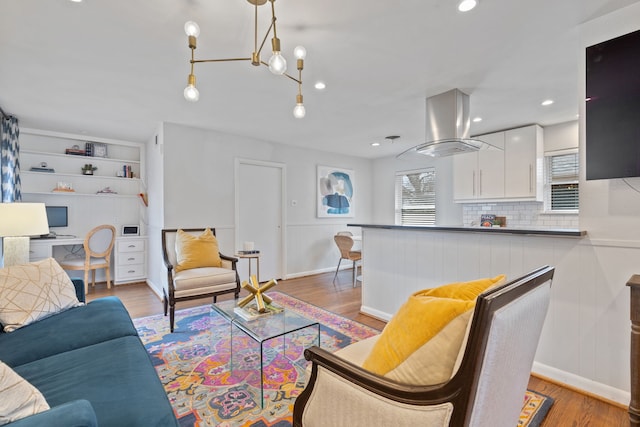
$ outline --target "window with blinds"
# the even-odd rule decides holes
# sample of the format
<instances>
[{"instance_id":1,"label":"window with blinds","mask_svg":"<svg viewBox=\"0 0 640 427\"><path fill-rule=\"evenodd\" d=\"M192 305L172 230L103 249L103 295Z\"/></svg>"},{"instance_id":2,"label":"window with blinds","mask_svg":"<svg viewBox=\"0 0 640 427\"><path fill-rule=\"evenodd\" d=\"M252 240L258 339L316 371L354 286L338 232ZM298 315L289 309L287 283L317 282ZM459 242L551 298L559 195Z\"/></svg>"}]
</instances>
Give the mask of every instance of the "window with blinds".
<instances>
[{"instance_id":1,"label":"window with blinds","mask_svg":"<svg viewBox=\"0 0 640 427\"><path fill-rule=\"evenodd\" d=\"M396 172L395 187L395 223L398 225L434 225L436 217L435 190L436 177L435 168L428 168L419 170L400 172Z\"/></svg>"},{"instance_id":2,"label":"window with blinds","mask_svg":"<svg viewBox=\"0 0 640 427\"><path fill-rule=\"evenodd\" d=\"M579 170L579 163L578 152L573 153L547 156L545 168L546 172L546 181L545 202L547 211L577 211L579 208L579 178L578 174Z\"/></svg>"}]
</instances>

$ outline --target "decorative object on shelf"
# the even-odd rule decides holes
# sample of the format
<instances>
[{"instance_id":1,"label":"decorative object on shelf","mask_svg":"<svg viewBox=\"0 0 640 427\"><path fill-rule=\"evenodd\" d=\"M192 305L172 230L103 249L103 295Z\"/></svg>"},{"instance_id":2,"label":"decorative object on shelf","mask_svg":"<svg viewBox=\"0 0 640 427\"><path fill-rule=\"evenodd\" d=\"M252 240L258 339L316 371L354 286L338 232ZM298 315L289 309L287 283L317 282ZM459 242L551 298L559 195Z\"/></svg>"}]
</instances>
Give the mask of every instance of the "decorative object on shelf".
<instances>
[{"instance_id":1,"label":"decorative object on shelf","mask_svg":"<svg viewBox=\"0 0 640 427\"><path fill-rule=\"evenodd\" d=\"M266 305L271 304L271 298L263 294L266 291L277 284L277 280L273 279L270 280L262 286L260 286L256 276L252 275L250 278L251 283L244 281L242 283L242 288L251 293L238 302L238 307L243 307L253 300L255 300L256 308L260 313L265 313L267 309Z\"/></svg>"},{"instance_id":2,"label":"decorative object on shelf","mask_svg":"<svg viewBox=\"0 0 640 427\"><path fill-rule=\"evenodd\" d=\"M95 193L98 194L117 194L117 192L110 189L111 188L107 186L100 190Z\"/></svg>"},{"instance_id":3,"label":"decorative object on shelf","mask_svg":"<svg viewBox=\"0 0 640 427\"><path fill-rule=\"evenodd\" d=\"M65 150L65 154L70 155L77 155L84 156L86 155L86 151L85 149L81 149L78 145L74 145L70 148L68 148Z\"/></svg>"},{"instance_id":4,"label":"decorative object on shelf","mask_svg":"<svg viewBox=\"0 0 640 427\"><path fill-rule=\"evenodd\" d=\"M482 214L481 217L480 221L480 225L483 227L493 227L495 223L496 219L496 215L492 214Z\"/></svg>"},{"instance_id":5,"label":"decorative object on shelf","mask_svg":"<svg viewBox=\"0 0 640 427\"><path fill-rule=\"evenodd\" d=\"M184 28L188 38L188 45L191 50L191 69L188 79L188 84L184 91L184 97L189 101L196 102L199 98L199 93L196 87L196 81L194 73L194 64L205 62L250 61L252 65L257 66L263 65L267 66L272 73L278 75L284 75L298 84L298 93L296 97L296 104L293 111L294 117L302 119L305 115L305 108L303 104L302 87L302 71L304 67L304 60L306 56L306 49L301 46L297 46L294 50L294 55L297 60L298 79L286 73L287 66L285 58L281 55L280 48L280 40L277 36L275 9L274 4L276 0L269 0L271 4L271 17L270 24L263 39L262 43L258 48L258 6L264 5L267 1L266 0L246 0L254 6L254 49L250 57L236 58L216 59L196 60L194 52L197 44L197 38L200 33L200 29L197 23L190 21L186 22ZM265 42L267 38L273 30L271 41L272 49L272 55L267 64L259 58Z\"/></svg>"},{"instance_id":6,"label":"decorative object on shelf","mask_svg":"<svg viewBox=\"0 0 640 427\"><path fill-rule=\"evenodd\" d=\"M52 168L49 168L47 163L45 162L41 162L39 166L31 167L30 171L37 172L45 172L52 173L56 171Z\"/></svg>"},{"instance_id":7,"label":"decorative object on shelf","mask_svg":"<svg viewBox=\"0 0 640 427\"><path fill-rule=\"evenodd\" d=\"M73 188L72 183L65 182L59 181L56 186L52 191L55 192L72 192L76 191Z\"/></svg>"},{"instance_id":8,"label":"decorative object on shelf","mask_svg":"<svg viewBox=\"0 0 640 427\"><path fill-rule=\"evenodd\" d=\"M136 177L132 169L131 165L123 165L123 166L122 170L117 172L117 176L120 177L132 178Z\"/></svg>"},{"instance_id":9,"label":"decorative object on shelf","mask_svg":"<svg viewBox=\"0 0 640 427\"><path fill-rule=\"evenodd\" d=\"M81 168L83 175L93 175L93 172L98 169L97 168L91 164L86 164Z\"/></svg>"},{"instance_id":10,"label":"decorative object on shelf","mask_svg":"<svg viewBox=\"0 0 640 427\"><path fill-rule=\"evenodd\" d=\"M93 143L93 157L98 157L107 158L107 144L101 143Z\"/></svg>"}]
</instances>

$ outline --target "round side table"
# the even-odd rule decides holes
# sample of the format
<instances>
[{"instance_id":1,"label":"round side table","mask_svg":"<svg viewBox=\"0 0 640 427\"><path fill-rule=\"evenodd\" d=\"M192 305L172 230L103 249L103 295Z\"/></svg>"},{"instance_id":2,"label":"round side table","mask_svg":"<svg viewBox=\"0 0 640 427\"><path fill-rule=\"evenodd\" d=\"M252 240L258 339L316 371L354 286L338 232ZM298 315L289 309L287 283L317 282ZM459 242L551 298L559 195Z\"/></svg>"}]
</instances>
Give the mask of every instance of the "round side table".
<instances>
[{"instance_id":1,"label":"round side table","mask_svg":"<svg viewBox=\"0 0 640 427\"><path fill-rule=\"evenodd\" d=\"M259 264L260 258L260 254L259 252L255 253L240 253L240 252L235 254L236 257L243 259L248 259L248 266L249 278L251 277L252 271L252 260L256 260L256 268L257 272L256 276L257 276L258 283L260 283L260 269Z\"/></svg>"}]
</instances>

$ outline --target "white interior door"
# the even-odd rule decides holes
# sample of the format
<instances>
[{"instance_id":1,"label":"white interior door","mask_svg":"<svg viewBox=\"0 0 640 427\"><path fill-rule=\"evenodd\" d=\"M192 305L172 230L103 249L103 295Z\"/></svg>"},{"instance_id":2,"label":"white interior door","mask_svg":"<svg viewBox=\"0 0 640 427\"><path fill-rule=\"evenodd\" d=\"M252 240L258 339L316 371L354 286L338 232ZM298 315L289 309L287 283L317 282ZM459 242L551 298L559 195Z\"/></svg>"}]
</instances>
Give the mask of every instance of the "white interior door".
<instances>
[{"instance_id":1,"label":"white interior door","mask_svg":"<svg viewBox=\"0 0 640 427\"><path fill-rule=\"evenodd\" d=\"M278 279L283 277L284 268L283 203L284 165L281 164L237 159L236 164L236 250L242 250L244 242L254 242L255 249L260 251L260 281L266 281L273 278ZM241 259L239 270L241 280L248 280L248 259ZM256 262L252 261L252 274L256 274Z\"/></svg>"}]
</instances>

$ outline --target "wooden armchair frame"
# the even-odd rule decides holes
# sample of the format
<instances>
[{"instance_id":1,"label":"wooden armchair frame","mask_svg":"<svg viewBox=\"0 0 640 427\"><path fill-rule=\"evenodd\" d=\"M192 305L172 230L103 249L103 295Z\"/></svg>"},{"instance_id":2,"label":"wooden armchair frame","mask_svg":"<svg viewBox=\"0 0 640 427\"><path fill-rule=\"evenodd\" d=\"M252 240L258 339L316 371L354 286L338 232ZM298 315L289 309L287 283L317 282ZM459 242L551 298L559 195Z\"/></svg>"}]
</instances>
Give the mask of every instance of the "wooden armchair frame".
<instances>
[{"instance_id":1,"label":"wooden armchair frame","mask_svg":"<svg viewBox=\"0 0 640 427\"><path fill-rule=\"evenodd\" d=\"M233 293L236 300L239 296L241 287L237 269L238 258L237 258L218 253L224 265L225 261L231 264L231 269L235 271L235 287L223 290L212 292L208 292L185 296L178 297L175 292L174 275L174 266L169 256L168 250L175 252L175 249L167 247L167 234L177 234L178 228L174 229L162 229L162 246L164 263L167 269L167 289L163 288L163 295L164 315L166 316L169 307L170 319L170 329L172 333L174 329L175 313L175 304L178 302L203 298L212 296L214 304L217 300L217 296L230 293ZM203 232L207 227L201 228L182 228L183 231L189 233ZM213 234L215 237L215 228L209 227Z\"/></svg>"},{"instance_id":2,"label":"wooden armchair frame","mask_svg":"<svg viewBox=\"0 0 640 427\"><path fill-rule=\"evenodd\" d=\"M422 407L447 404L453 404L448 426L470 426L495 425L482 418L487 415L486 409L482 410L483 403L477 401L479 385L487 386L487 380L491 383L491 376L496 374L494 367L487 372L484 365L487 349L495 350L495 342L490 343L492 327L497 313L518 299L537 290L544 285L549 286L543 292L534 307L524 310L538 310L538 324L530 326L538 329L534 335L536 347L549 301L551 283L554 273L554 267L544 266L518 279L483 293L478 297L464 354L459 369L448 382L431 386L422 386L403 384L372 373L329 352L314 346L305 351L305 358L312 362L311 377L305 389L298 397L294 406L293 425L299 427L303 426L303 415L313 395L320 368L326 370L330 373L352 384L353 393L368 392L378 396L383 400ZM513 375L509 380L518 382L517 388L522 388L523 396L529 376L529 372L519 372L515 375L504 368L504 375ZM513 401L513 397L499 389L497 394L491 397L499 401L504 399ZM535 347L526 356L532 364L535 351ZM485 413L474 417L473 410ZM397 426L404 425L398 420ZM496 369L502 370L501 366Z\"/></svg>"}]
</instances>

